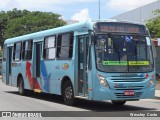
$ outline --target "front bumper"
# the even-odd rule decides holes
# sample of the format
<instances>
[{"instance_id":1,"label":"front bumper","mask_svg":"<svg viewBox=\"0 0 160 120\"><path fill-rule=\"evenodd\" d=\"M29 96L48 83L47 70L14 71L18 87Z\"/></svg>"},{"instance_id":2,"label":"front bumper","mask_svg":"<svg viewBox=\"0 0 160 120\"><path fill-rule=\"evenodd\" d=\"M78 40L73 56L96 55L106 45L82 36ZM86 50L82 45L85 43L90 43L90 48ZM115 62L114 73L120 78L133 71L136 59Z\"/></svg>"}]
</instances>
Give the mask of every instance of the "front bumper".
<instances>
[{"instance_id":1,"label":"front bumper","mask_svg":"<svg viewBox=\"0 0 160 120\"><path fill-rule=\"evenodd\" d=\"M95 100L125 100L127 101L132 100L145 99L150 98L154 98L155 94L155 86L151 86L140 90L131 90L135 92L136 93L132 96L128 96L124 95L124 91L127 91L125 90L108 89L110 88L107 89L104 89L102 88L94 90L94 94L92 99Z\"/></svg>"}]
</instances>

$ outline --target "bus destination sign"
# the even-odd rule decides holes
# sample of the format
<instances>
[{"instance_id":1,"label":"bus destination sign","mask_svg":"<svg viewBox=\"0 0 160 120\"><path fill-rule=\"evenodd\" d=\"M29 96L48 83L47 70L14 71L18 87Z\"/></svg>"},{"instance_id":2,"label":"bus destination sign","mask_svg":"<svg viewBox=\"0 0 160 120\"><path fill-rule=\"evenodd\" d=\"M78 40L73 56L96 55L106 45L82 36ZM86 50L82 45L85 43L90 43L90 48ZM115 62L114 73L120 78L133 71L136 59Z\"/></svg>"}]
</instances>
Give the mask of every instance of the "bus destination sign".
<instances>
[{"instance_id":1,"label":"bus destination sign","mask_svg":"<svg viewBox=\"0 0 160 120\"><path fill-rule=\"evenodd\" d=\"M99 27L99 31L102 32L114 32L129 33L145 33L144 26L140 25L129 24L123 23L109 23L105 24L103 23L98 25Z\"/></svg>"}]
</instances>

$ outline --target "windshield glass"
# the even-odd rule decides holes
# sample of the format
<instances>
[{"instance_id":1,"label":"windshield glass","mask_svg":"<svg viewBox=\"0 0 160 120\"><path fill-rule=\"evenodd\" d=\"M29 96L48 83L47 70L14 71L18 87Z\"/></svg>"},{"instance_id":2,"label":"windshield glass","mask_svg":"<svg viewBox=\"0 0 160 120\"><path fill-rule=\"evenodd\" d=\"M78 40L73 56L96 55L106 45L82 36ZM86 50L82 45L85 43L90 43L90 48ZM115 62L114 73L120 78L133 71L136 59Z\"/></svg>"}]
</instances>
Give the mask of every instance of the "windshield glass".
<instances>
[{"instance_id":1,"label":"windshield glass","mask_svg":"<svg viewBox=\"0 0 160 120\"><path fill-rule=\"evenodd\" d=\"M145 36L141 36L136 34L132 35L128 34L127 35L111 34L99 34L96 36L97 44L95 45L96 55L96 59L97 67L100 71L109 72L148 72L153 70L153 60L152 55L150 38Z\"/></svg>"}]
</instances>

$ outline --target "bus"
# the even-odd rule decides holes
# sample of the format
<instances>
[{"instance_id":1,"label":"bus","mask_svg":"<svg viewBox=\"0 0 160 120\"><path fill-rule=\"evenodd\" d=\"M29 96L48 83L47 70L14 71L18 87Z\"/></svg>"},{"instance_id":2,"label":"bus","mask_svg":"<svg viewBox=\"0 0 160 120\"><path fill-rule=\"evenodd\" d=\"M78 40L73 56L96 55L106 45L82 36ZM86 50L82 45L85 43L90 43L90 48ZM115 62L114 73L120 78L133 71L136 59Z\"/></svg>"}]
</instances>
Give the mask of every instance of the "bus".
<instances>
[{"instance_id":1,"label":"bus","mask_svg":"<svg viewBox=\"0 0 160 120\"><path fill-rule=\"evenodd\" d=\"M110 100L115 105L124 105L128 101L134 101L149 98L153 98L155 93L155 52L152 41L151 42L149 31L145 25L132 22L113 20L103 20L95 21L87 20L82 22L51 29L33 33L5 40L3 49L2 76L2 82L11 86L17 87L20 95L25 95L28 91L32 91L40 93L47 93L61 95L63 98L65 104L70 105L75 104L75 98L98 101L103 101Z\"/></svg>"}]
</instances>

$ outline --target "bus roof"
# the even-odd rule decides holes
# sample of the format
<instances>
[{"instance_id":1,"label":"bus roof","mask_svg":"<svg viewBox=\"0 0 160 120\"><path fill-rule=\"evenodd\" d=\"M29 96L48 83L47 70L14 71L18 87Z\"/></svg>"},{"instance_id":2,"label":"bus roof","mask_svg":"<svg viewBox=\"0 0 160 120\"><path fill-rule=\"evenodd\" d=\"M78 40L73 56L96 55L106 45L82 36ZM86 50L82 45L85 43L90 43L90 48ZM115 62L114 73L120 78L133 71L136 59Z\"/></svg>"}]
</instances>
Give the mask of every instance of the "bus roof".
<instances>
[{"instance_id":1,"label":"bus roof","mask_svg":"<svg viewBox=\"0 0 160 120\"><path fill-rule=\"evenodd\" d=\"M84 28L93 29L93 24L91 20L87 20L85 21L73 24L60 27L50 29L42 31L29 34L28 34L21 36L16 37L7 39L5 40L4 44L12 43L20 41L23 41L31 39L43 37L52 35L60 33L64 33L74 31L79 30Z\"/></svg>"},{"instance_id":2,"label":"bus roof","mask_svg":"<svg viewBox=\"0 0 160 120\"><path fill-rule=\"evenodd\" d=\"M68 25L60 27L50 29L41 31L40 32L36 32L34 33L28 34L21 36L16 37L7 39L5 40L4 44L12 43L22 41L28 40L32 39L39 38L52 35L56 34L69 32L73 31L77 31L84 28L93 29L93 23L104 22L112 22L127 23L140 25L144 25L143 24L135 23L137 22L127 21L122 21L114 19L99 20L92 22L89 18L88 20L81 22Z\"/></svg>"}]
</instances>

